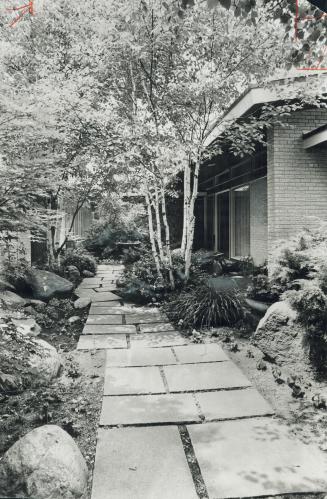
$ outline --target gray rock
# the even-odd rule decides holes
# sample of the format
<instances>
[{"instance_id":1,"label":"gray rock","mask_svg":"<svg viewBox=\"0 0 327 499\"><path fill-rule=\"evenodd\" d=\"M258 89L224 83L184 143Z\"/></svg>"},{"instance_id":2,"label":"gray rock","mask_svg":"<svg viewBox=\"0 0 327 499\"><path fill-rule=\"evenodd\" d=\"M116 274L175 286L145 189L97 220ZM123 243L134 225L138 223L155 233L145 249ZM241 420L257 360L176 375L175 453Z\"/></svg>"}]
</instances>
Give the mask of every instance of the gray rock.
<instances>
[{"instance_id":1,"label":"gray rock","mask_svg":"<svg viewBox=\"0 0 327 499\"><path fill-rule=\"evenodd\" d=\"M40 326L36 323L35 319L31 318L26 318L18 319L12 318L12 322L14 323L17 328L18 331L26 335L33 336L37 336L40 334L41 330Z\"/></svg>"},{"instance_id":2,"label":"gray rock","mask_svg":"<svg viewBox=\"0 0 327 499\"><path fill-rule=\"evenodd\" d=\"M80 317L78 316L73 316L69 318L68 321L69 324L73 324L79 321L80 321Z\"/></svg>"},{"instance_id":3,"label":"gray rock","mask_svg":"<svg viewBox=\"0 0 327 499\"><path fill-rule=\"evenodd\" d=\"M83 270L82 273L83 276L86 277L94 277L95 275L94 273L87 270Z\"/></svg>"},{"instance_id":4,"label":"gray rock","mask_svg":"<svg viewBox=\"0 0 327 499\"><path fill-rule=\"evenodd\" d=\"M34 339L34 341L37 345L38 349L35 353L31 353L31 354L28 360L29 368L29 373L33 375L35 379L33 384L40 384L47 383L57 376L59 372L61 364L60 357L55 347L54 347L45 341L41 339Z\"/></svg>"},{"instance_id":5,"label":"gray rock","mask_svg":"<svg viewBox=\"0 0 327 499\"><path fill-rule=\"evenodd\" d=\"M47 384L58 375L61 364L60 356L54 347L43 340L26 335L17 330L16 326L12 323L0 324L0 362L1 370L11 375L21 377L25 387L31 386L35 387ZM14 363L11 359L15 359Z\"/></svg>"},{"instance_id":6,"label":"gray rock","mask_svg":"<svg viewBox=\"0 0 327 499\"><path fill-rule=\"evenodd\" d=\"M74 303L74 308L77 309L83 309L89 306L91 302L91 298L87 297L80 297L82 298L78 298Z\"/></svg>"},{"instance_id":7,"label":"gray rock","mask_svg":"<svg viewBox=\"0 0 327 499\"><path fill-rule=\"evenodd\" d=\"M36 307L40 307L42 308L46 306L46 303L43 301L35 299L27 299L28 304L29 304Z\"/></svg>"},{"instance_id":8,"label":"gray rock","mask_svg":"<svg viewBox=\"0 0 327 499\"><path fill-rule=\"evenodd\" d=\"M43 270L33 269L27 277L26 281L29 287L32 289L33 297L37 299L47 301L56 296L62 296L69 295L73 289L73 285L70 281L51 272L45 271Z\"/></svg>"},{"instance_id":9,"label":"gray rock","mask_svg":"<svg viewBox=\"0 0 327 499\"><path fill-rule=\"evenodd\" d=\"M270 306L266 313L259 323L252 339L253 343L264 353L266 357L279 365L285 365L289 366L302 363L309 364L308 353L304 345L305 330L297 321L297 314L286 301L277 302Z\"/></svg>"},{"instance_id":10,"label":"gray rock","mask_svg":"<svg viewBox=\"0 0 327 499\"><path fill-rule=\"evenodd\" d=\"M22 379L18 376L10 375L11 374L6 374L0 371L0 393L7 394L15 394L19 393L23 391Z\"/></svg>"},{"instance_id":11,"label":"gray rock","mask_svg":"<svg viewBox=\"0 0 327 499\"><path fill-rule=\"evenodd\" d=\"M45 425L32 430L14 444L5 454L0 464L0 494L12 497L20 497L38 499L87 499L87 483L88 473L85 461L79 449L70 435L58 426L54 425Z\"/></svg>"},{"instance_id":12,"label":"gray rock","mask_svg":"<svg viewBox=\"0 0 327 499\"><path fill-rule=\"evenodd\" d=\"M0 291L0 304L2 301L6 305L10 307L20 307L25 305L27 301L15 293L11 291L7 290L4 291Z\"/></svg>"}]
</instances>

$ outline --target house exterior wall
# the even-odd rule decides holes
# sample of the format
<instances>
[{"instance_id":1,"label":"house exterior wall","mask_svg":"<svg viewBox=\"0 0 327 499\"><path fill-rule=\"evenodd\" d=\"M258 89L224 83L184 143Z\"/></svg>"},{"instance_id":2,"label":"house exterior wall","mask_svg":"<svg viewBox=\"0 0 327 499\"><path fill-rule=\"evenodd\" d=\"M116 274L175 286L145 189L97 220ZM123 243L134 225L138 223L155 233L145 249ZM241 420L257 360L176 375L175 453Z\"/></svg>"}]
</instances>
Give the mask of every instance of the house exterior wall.
<instances>
[{"instance_id":1,"label":"house exterior wall","mask_svg":"<svg viewBox=\"0 0 327 499\"><path fill-rule=\"evenodd\" d=\"M267 259L267 243L268 231L267 208L267 178L265 177L252 182L250 189L250 253L253 259L255 265L262 265Z\"/></svg>"},{"instance_id":2,"label":"house exterior wall","mask_svg":"<svg viewBox=\"0 0 327 499\"><path fill-rule=\"evenodd\" d=\"M285 120L285 126L279 125L268 131L267 171L268 201L268 258L276 244L280 240L289 238L310 222L310 217L318 217L327 221L327 150L320 147L304 150L302 134L323 125L327 122L327 109L310 109L295 112Z\"/></svg>"}]
</instances>

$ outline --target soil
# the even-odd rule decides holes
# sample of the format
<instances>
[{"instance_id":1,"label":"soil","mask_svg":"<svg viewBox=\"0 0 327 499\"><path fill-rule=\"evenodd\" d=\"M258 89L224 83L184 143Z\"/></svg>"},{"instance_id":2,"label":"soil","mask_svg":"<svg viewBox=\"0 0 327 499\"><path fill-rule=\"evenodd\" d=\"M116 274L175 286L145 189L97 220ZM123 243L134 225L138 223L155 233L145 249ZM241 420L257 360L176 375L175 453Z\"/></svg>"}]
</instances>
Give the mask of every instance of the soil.
<instances>
[{"instance_id":1,"label":"soil","mask_svg":"<svg viewBox=\"0 0 327 499\"><path fill-rule=\"evenodd\" d=\"M21 437L36 427L46 424L55 424L60 426L74 438L86 461L89 469L89 494L91 490L91 482L94 463L97 429L101 406L103 387L105 354L101 351L79 351L75 350L77 342L83 328L87 316L88 310L81 311L65 306L59 307L59 314L57 319L48 321L48 317L44 318L44 311L40 313L49 327L42 327L42 333L38 337L43 339L57 348L62 360L62 365L60 376L52 381L50 385L32 389L26 389L23 393L7 396L0 396L0 456ZM80 320L70 326L68 320L69 316L80 316ZM35 315L36 320L41 319L40 315Z\"/></svg>"}]
</instances>

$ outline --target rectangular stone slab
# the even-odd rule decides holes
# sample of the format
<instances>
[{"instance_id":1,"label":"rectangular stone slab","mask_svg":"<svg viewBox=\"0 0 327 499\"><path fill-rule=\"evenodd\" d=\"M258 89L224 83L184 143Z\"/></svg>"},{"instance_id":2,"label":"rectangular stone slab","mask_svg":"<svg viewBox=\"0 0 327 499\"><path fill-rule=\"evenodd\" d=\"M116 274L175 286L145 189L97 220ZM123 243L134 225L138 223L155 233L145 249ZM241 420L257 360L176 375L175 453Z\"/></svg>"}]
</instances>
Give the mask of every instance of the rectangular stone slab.
<instances>
[{"instance_id":1,"label":"rectangular stone slab","mask_svg":"<svg viewBox=\"0 0 327 499\"><path fill-rule=\"evenodd\" d=\"M141 334L131 335L131 345L138 348L143 347L154 347L152 348L161 347L166 347L178 345L185 345L189 343L189 340L184 336L179 333L175 332L169 332L165 333L157 333L147 334L149 333Z\"/></svg>"},{"instance_id":2,"label":"rectangular stone slab","mask_svg":"<svg viewBox=\"0 0 327 499\"><path fill-rule=\"evenodd\" d=\"M167 423L184 424L192 422L199 422L200 419L195 401L192 394L167 394L163 395L146 395L132 396L110 397L104 397L103 402L100 420L100 425L126 425Z\"/></svg>"},{"instance_id":3,"label":"rectangular stone slab","mask_svg":"<svg viewBox=\"0 0 327 499\"><path fill-rule=\"evenodd\" d=\"M251 386L251 384L244 374L231 362L219 362L215 363L207 363L169 366L163 367L169 388L170 392L222 389L246 387Z\"/></svg>"},{"instance_id":4,"label":"rectangular stone slab","mask_svg":"<svg viewBox=\"0 0 327 499\"><path fill-rule=\"evenodd\" d=\"M99 429L91 498L92 499L198 499L186 459L177 427L171 426L127 428Z\"/></svg>"},{"instance_id":5,"label":"rectangular stone slab","mask_svg":"<svg viewBox=\"0 0 327 499\"><path fill-rule=\"evenodd\" d=\"M136 332L135 326L129 325L110 325L96 324L94 325L85 325L83 331L83 335L90 335L97 334L95 335L108 334L115 335L117 334L121 335L122 334L132 334Z\"/></svg>"},{"instance_id":6,"label":"rectangular stone slab","mask_svg":"<svg viewBox=\"0 0 327 499\"><path fill-rule=\"evenodd\" d=\"M248 417L272 415L275 413L272 408L259 393L257 390L250 388L247 389L239 390L232 390L212 392L196 393L195 395L202 412L207 420L231 419Z\"/></svg>"},{"instance_id":7,"label":"rectangular stone slab","mask_svg":"<svg viewBox=\"0 0 327 499\"><path fill-rule=\"evenodd\" d=\"M175 329L173 325L169 323L165 323L159 322L161 323L154 323L142 325L140 325L140 332L142 333L146 333L163 332L174 331Z\"/></svg>"},{"instance_id":8,"label":"rectangular stone slab","mask_svg":"<svg viewBox=\"0 0 327 499\"><path fill-rule=\"evenodd\" d=\"M107 349L116 348L127 348L127 341L125 335L87 335L83 336L80 336L79 341L77 346L77 350Z\"/></svg>"},{"instance_id":9,"label":"rectangular stone slab","mask_svg":"<svg viewBox=\"0 0 327 499\"><path fill-rule=\"evenodd\" d=\"M95 288L95 291L98 293L109 292L113 291L113 292L117 290L117 286L114 284L107 284L104 286Z\"/></svg>"},{"instance_id":10,"label":"rectangular stone slab","mask_svg":"<svg viewBox=\"0 0 327 499\"><path fill-rule=\"evenodd\" d=\"M104 302L100 301L92 300L93 309L95 307L115 307L120 306L120 301L106 301Z\"/></svg>"},{"instance_id":11,"label":"rectangular stone slab","mask_svg":"<svg viewBox=\"0 0 327 499\"><path fill-rule=\"evenodd\" d=\"M137 313L131 314L127 317L126 318L126 323L129 324L140 324L157 323L155 322L161 323L165 320L164 316L157 312L140 312L142 313Z\"/></svg>"},{"instance_id":12,"label":"rectangular stone slab","mask_svg":"<svg viewBox=\"0 0 327 499\"><path fill-rule=\"evenodd\" d=\"M325 455L313 446L305 444L290 437L288 428L284 426L278 421L271 418L255 418L235 421L229 421L188 426L194 450L199 463L210 498L226 498L268 496L280 494L320 492L327 492L327 459Z\"/></svg>"},{"instance_id":13,"label":"rectangular stone slab","mask_svg":"<svg viewBox=\"0 0 327 499\"><path fill-rule=\"evenodd\" d=\"M175 353L178 359L181 364L193 363L214 362L226 361L230 360L223 350L220 346L214 343L209 343L207 344L191 344L187 346L178 346L174 348Z\"/></svg>"},{"instance_id":14,"label":"rectangular stone slab","mask_svg":"<svg viewBox=\"0 0 327 499\"><path fill-rule=\"evenodd\" d=\"M130 395L154 393L165 393L166 391L160 372L158 367L128 367L124 368L108 368L105 372L104 395Z\"/></svg>"},{"instance_id":15,"label":"rectangular stone slab","mask_svg":"<svg viewBox=\"0 0 327 499\"><path fill-rule=\"evenodd\" d=\"M96 303L91 305L89 313L91 315L124 315L130 313L131 313L132 309L127 307L128 306L123 306L119 304L113 305L111 301L109 305L105 304L104 306L100 301L100 303Z\"/></svg>"},{"instance_id":16,"label":"rectangular stone slab","mask_svg":"<svg viewBox=\"0 0 327 499\"><path fill-rule=\"evenodd\" d=\"M176 360L171 349L169 348L156 348L152 349L146 348L131 348L126 350L107 352L106 367L127 367L148 366L163 365L176 364Z\"/></svg>"},{"instance_id":17,"label":"rectangular stone slab","mask_svg":"<svg viewBox=\"0 0 327 499\"><path fill-rule=\"evenodd\" d=\"M94 277L92 278L84 278L82 282L83 285L98 285L101 281L101 277Z\"/></svg>"},{"instance_id":18,"label":"rectangular stone slab","mask_svg":"<svg viewBox=\"0 0 327 499\"><path fill-rule=\"evenodd\" d=\"M118 324L122 324L122 315L114 314L112 315L89 315L89 316L86 322L86 325L107 325Z\"/></svg>"},{"instance_id":19,"label":"rectangular stone slab","mask_svg":"<svg viewBox=\"0 0 327 499\"><path fill-rule=\"evenodd\" d=\"M97 293L95 291L95 295L92 298L92 302L99 302L116 301L120 299L120 297L113 293L109 292Z\"/></svg>"}]
</instances>

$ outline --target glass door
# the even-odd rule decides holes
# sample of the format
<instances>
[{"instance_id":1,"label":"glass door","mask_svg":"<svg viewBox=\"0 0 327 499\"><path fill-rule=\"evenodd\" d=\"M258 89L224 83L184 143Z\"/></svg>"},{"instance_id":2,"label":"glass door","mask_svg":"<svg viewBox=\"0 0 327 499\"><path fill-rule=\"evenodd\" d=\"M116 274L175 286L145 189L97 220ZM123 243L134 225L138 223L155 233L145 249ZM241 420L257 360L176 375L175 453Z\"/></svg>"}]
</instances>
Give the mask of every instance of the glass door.
<instances>
[{"instance_id":1,"label":"glass door","mask_svg":"<svg viewBox=\"0 0 327 499\"><path fill-rule=\"evenodd\" d=\"M244 185L244 186L237 188L232 191L232 209L233 213L232 222L233 256L236 257L248 256L250 253L250 190L249 185Z\"/></svg>"}]
</instances>

